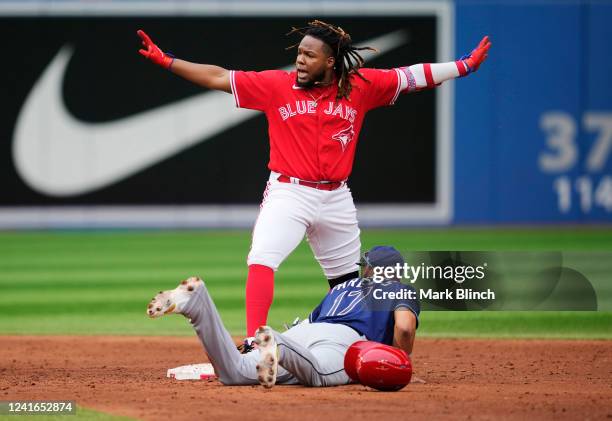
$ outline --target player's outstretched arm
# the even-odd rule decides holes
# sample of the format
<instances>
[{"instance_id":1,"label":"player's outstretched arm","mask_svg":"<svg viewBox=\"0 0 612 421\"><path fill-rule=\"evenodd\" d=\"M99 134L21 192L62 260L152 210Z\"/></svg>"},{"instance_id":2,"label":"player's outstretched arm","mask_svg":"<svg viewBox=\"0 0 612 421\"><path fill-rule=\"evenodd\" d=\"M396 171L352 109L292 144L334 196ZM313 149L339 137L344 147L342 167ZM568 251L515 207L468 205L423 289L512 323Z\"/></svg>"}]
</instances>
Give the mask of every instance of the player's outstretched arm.
<instances>
[{"instance_id":1,"label":"player's outstretched arm","mask_svg":"<svg viewBox=\"0 0 612 421\"><path fill-rule=\"evenodd\" d=\"M488 56L488 52L491 45L488 36L485 36L471 53L465 55L453 62L416 64L411 66L400 68L406 79L401 82L404 87L405 92L409 92L433 88L448 80L466 76L476 71Z\"/></svg>"},{"instance_id":2,"label":"player's outstretched arm","mask_svg":"<svg viewBox=\"0 0 612 421\"><path fill-rule=\"evenodd\" d=\"M187 61L175 58L163 52L151 39L144 31L138 29L137 34L142 40L143 48L139 49L139 53L152 62L194 83L209 89L220 90L231 94L230 73L228 70L218 66L212 65L192 63Z\"/></svg>"},{"instance_id":3,"label":"player's outstretched arm","mask_svg":"<svg viewBox=\"0 0 612 421\"><path fill-rule=\"evenodd\" d=\"M395 321L393 343L394 346L403 350L409 355L411 354L416 333L416 323L417 325L416 317L412 311L406 308L401 308L394 311L394 317Z\"/></svg>"},{"instance_id":4,"label":"player's outstretched arm","mask_svg":"<svg viewBox=\"0 0 612 421\"><path fill-rule=\"evenodd\" d=\"M214 65L198 64L179 59L175 59L171 67L171 71L187 80L209 89L220 90L231 94L230 75L229 70Z\"/></svg>"}]
</instances>

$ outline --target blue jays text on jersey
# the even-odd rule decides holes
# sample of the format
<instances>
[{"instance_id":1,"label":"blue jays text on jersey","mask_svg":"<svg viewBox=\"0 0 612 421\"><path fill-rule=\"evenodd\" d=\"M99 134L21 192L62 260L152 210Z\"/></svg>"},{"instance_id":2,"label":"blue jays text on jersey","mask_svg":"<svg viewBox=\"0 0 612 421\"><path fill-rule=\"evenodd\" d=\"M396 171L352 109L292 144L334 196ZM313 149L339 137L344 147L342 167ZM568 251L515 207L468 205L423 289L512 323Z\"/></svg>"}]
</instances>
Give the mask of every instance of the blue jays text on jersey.
<instances>
[{"instance_id":1,"label":"blue jays text on jersey","mask_svg":"<svg viewBox=\"0 0 612 421\"><path fill-rule=\"evenodd\" d=\"M417 318L417 326L420 307L418 299L408 298L417 296L412 287L395 280L385 280L381 282L376 282L368 278L356 278L335 286L309 316L310 323L335 323L347 325L370 340L392 345L394 328L394 310L403 308L413 312Z\"/></svg>"}]
</instances>

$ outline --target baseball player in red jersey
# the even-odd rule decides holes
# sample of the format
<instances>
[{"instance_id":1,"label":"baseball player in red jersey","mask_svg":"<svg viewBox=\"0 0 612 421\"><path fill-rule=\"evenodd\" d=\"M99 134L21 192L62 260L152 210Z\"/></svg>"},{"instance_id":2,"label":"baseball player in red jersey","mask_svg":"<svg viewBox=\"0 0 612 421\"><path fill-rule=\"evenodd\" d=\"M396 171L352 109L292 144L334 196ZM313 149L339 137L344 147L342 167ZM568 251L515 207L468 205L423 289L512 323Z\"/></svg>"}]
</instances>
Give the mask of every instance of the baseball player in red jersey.
<instances>
[{"instance_id":1,"label":"baseball player in red jersey","mask_svg":"<svg viewBox=\"0 0 612 421\"><path fill-rule=\"evenodd\" d=\"M486 36L470 54L454 62L419 64L391 69L370 69L362 67L364 62L358 51L368 48L354 46L350 36L340 28L320 21L313 21L305 28L292 30L303 36L297 48L296 71L269 70L260 72L229 70L217 66L193 63L166 55L143 31L138 31L144 46L140 53L153 62L190 81L209 89L221 90L233 95L237 107L259 110L265 114L269 123L270 157L268 166L271 172L253 233L252 244L247 261L249 268L246 286L247 335L252 336L258 327L266 324L268 312L273 300L274 273L285 259L298 245L305 235L328 280L331 287L358 276L356 267L360 254L360 235L355 208L347 180L351 172L359 134L366 113L375 108L394 104L400 94L433 88L447 80L465 76L475 71L486 58L490 43Z\"/></svg>"}]
</instances>

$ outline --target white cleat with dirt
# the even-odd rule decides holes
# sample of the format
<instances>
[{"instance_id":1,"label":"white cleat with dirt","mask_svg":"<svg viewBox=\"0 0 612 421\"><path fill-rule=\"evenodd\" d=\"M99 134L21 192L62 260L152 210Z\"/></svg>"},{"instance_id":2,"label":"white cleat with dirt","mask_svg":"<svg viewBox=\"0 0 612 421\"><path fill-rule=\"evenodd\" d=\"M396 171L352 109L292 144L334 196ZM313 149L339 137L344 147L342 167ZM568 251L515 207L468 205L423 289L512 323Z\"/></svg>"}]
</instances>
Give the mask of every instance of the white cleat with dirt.
<instances>
[{"instance_id":1,"label":"white cleat with dirt","mask_svg":"<svg viewBox=\"0 0 612 421\"><path fill-rule=\"evenodd\" d=\"M258 376L259 383L266 388L271 388L275 385L278 368L278 348L272 330L269 326L260 326L255 333L255 342L258 346L260 354L260 359L256 367Z\"/></svg>"},{"instance_id":2,"label":"white cleat with dirt","mask_svg":"<svg viewBox=\"0 0 612 421\"><path fill-rule=\"evenodd\" d=\"M203 285L203 281L198 277L191 277L179 283L178 287L172 290L164 291L160 291L151 301L147 307L147 315L151 318L157 318L167 314L181 314L184 307L196 290Z\"/></svg>"}]
</instances>

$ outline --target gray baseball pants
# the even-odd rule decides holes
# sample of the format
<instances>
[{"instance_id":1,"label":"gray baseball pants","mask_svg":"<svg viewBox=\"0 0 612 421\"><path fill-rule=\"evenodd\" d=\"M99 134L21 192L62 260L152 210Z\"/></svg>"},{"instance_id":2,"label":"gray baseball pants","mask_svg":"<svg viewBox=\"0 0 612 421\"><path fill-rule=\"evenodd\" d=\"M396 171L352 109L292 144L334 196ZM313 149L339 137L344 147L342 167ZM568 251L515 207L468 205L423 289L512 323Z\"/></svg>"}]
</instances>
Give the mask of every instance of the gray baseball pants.
<instances>
[{"instance_id":1,"label":"gray baseball pants","mask_svg":"<svg viewBox=\"0 0 612 421\"><path fill-rule=\"evenodd\" d=\"M279 348L279 366L276 384L301 384L307 386L332 386L348 384L350 380L344 370L344 356L347 349L353 342L366 339L350 327L340 324L315 323L311 324L299 324L283 333L273 332ZM195 291L182 312L190 321L211 361L219 380L226 385L249 385L258 384L256 366L259 361L259 351L255 350L243 355L239 352L225 327L205 285Z\"/></svg>"}]
</instances>

